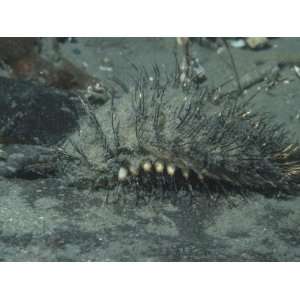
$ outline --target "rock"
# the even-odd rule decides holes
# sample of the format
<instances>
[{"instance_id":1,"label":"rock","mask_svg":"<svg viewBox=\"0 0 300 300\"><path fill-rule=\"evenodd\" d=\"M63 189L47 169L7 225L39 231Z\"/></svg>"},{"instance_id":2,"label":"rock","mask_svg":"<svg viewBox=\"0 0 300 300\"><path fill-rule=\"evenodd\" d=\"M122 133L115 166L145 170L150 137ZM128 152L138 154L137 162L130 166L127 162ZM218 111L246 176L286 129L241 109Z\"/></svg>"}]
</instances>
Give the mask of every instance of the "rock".
<instances>
[{"instance_id":1,"label":"rock","mask_svg":"<svg viewBox=\"0 0 300 300\"><path fill-rule=\"evenodd\" d=\"M247 45L252 49L260 49L265 48L270 46L268 38L264 37L248 37L246 40Z\"/></svg>"},{"instance_id":2,"label":"rock","mask_svg":"<svg viewBox=\"0 0 300 300\"><path fill-rule=\"evenodd\" d=\"M5 144L15 144L19 143L28 144L51 144L62 140L65 135L77 128L77 121L78 117L74 95L54 88L22 80L17 80L0 77L0 143Z\"/></svg>"},{"instance_id":3,"label":"rock","mask_svg":"<svg viewBox=\"0 0 300 300\"><path fill-rule=\"evenodd\" d=\"M34 53L38 52L39 49L41 45L40 44L40 38L30 37L1 37L0 40L0 56L1 60L2 60L9 64L13 63L18 60L24 57L32 55Z\"/></svg>"},{"instance_id":4,"label":"rock","mask_svg":"<svg viewBox=\"0 0 300 300\"><path fill-rule=\"evenodd\" d=\"M60 44L70 39L65 37L60 39L54 38L22 38L0 38L0 60L3 62L0 69L0 76L23 80L28 80L60 89L75 92L79 92L86 97L90 97L92 101L102 103L108 100L110 94L116 95L119 90L117 86L104 83L100 79L90 75L86 71L80 68L61 55ZM48 48L51 55L48 53L49 58L41 53L47 43L49 44ZM74 49L77 55L81 55L79 47ZM1 73L4 66L10 72Z\"/></svg>"},{"instance_id":5,"label":"rock","mask_svg":"<svg viewBox=\"0 0 300 300\"><path fill-rule=\"evenodd\" d=\"M58 164L59 154L55 151L46 147L34 145L9 145L5 147L5 152L2 150L5 154L5 158L0 163L0 176L11 178L15 177L16 178L29 179L44 178L53 176L58 170Z\"/></svg>"}]
</instances>

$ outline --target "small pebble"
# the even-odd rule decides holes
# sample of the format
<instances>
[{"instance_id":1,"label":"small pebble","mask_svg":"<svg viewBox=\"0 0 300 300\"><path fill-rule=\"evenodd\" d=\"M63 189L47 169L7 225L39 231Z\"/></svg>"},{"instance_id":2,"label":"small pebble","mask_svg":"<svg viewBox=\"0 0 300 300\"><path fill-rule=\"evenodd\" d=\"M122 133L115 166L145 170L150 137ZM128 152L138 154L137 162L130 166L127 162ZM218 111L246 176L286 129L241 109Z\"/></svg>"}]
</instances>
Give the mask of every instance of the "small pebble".
<instances>
[{"instance_id":1,"label":"small pebble","mask_svg":"<svg viewBox=\"0 0 300 300\"><path fill-rule=\"evenodd\" d=\"M219 47L217 50L217 54L219 55L223 53L225 49L224 47Z\"/></svg>"},{"instance_id":2,"label":"small pebble","mask_svg":"<svg viewBox=\"0 0 300 300\"><path fill-rule=\"evenodd\" d=\"M269 46L270 46L268 38L264 37L248 37L246 40L247 45L252 49L260 49L265 48Z\"/></svg>"},{"instance_id":3,"label":"small pebble","mask_svg":"<svg viewBox=\"0 0 300 300\"><path fill-rule=\"evenodd\" d=\"M298 78L299 77L300 79L300 66L299 68L296 64L294 67L294 70Z\"/></svg>"},{"instance_id":4,"label":"small pebble","mask_svg":"<svg viewBox=\"0 0 300 300\"><path fill-rule=\"evenodd\" d=\"M103 62L103 63L107 65L110 64L111 64L111 60L107 57L104 57Z\"/></svg>"},{"instance_id":5,"label":"small pebble","mask_svg":"<svg viewBox=\"0 0 300 300\"><path fill-rule=\"evenodd\" d=\"M234 48L244 48L246 45L246 43L244 39L238 39L236 40L232 40L230 41L230 45Z\"/></svg>"},{"instance_id":6,"label":"small pebble","mask_svg":"<svg viewBox=\"0 0 300 300\"><path fill-rule=\"evenodd\" d=\"M100 71L111 72L112 72L113 68L112 70L112 67L109 67L101 65L100 64L99 69Z\"/></svg>"}]
</instances>

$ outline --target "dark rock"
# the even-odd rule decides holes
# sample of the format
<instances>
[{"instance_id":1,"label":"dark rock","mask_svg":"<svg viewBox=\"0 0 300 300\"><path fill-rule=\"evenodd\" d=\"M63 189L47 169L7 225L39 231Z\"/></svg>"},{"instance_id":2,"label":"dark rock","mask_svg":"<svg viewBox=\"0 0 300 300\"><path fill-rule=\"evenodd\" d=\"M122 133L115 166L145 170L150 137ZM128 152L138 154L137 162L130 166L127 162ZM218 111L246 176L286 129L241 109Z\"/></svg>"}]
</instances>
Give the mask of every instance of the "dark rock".
<instances>
[{"instance_id":1,"label":"dark rock","mask_svg":"<svg viewBox=\"0 0 300 300\"><path fill-rule=\"evenodd\" d=\"M32 37L1 37L0 40L0 59L4 61L9 64L14 62L19 59L37 52L40 47L40 38Z\"/></svg>"},{"instance_id":2,"label":"dark rock","mask_svg":"<svg viewBox=\"0 0 300 300\"><path fill-rule=\"evenodd\" d=\"M19 178L31 180L34 179L51 177L57 173L58 167L58 162L59 156L58 152L50 148L36 145L9 145L4 147L5 149L1 151L6 154L6 158L0 161L0 176L11 178Z\"/></svg>"},{"instance_id":3,"label":"dark rock","mask_svg":"<svg viewBox=\"0 0 300 300\"><path fill-rule=\"evenodd\" d=\"M60 90L42 85L32 83L31 81L16 80L0 77L0 143L8 143L13 144L17 143L34 144L51 144L60 141L65 135L73 130L77 127L77 112L75 102L76 98L70 94Z\"/></svg>"}]
</instances>

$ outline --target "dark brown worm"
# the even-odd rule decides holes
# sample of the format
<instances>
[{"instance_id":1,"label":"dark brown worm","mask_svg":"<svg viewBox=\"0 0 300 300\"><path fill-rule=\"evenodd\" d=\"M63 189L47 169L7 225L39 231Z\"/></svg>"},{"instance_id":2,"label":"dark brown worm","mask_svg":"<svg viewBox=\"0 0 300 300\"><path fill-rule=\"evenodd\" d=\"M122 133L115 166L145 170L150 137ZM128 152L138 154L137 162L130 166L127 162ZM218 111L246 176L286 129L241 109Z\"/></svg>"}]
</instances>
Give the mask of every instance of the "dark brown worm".
<instances>
[{"instance_id":1,"label":"dark brown worm","mask_svg":"<svg viewBox=\"0 0 300 300\"><path fill-rule=\"evenodd\" d=\"M215 95L206 88L200 89L191 88L183 90L174 84L173 80L169 78L162 80L158 68L154 68L154 76L149 76L146 72L142 72L135 85L135 89L132 93L132 104L128 119L124 124L117 122L118 118L112 105L112 129L114 144L110 143L101 126L101 122L96 120L91 110L87 110L93 122L97 125L110 165L97 179L95 186L105 188L119 186L129 189L153 190L160 189L175 191L182 190L192 191L197 190L209 193L221 193L236 192L240 193L257 192L267 195L282 194L293 194L299 191L300 177L300 148L298 144L290 140L289 133L268 114L256 111L252 104L253 100L240 97L228 97L215 106L213 99ZM133 127L135 140L129 140L130 131Z\"/></svg>"}]
</instances>

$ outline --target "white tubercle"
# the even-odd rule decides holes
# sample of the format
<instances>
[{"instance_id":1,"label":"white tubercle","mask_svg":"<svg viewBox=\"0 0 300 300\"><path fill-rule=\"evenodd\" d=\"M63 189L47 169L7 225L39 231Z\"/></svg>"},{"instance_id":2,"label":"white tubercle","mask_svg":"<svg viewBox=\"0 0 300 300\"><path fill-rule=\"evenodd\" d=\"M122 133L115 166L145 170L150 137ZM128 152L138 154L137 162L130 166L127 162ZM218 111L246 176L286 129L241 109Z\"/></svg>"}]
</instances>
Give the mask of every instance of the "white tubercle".
<instances>
[{"instance_id":1,"label":"white tubercle","mask_svg":"<svg viewBox=\"0 0 300 300\"><path fill-rule=\"evenodd\" d=\"M168 175L170 176L174 176L176 169L175 165L173 164L168 164L166 168L167 170Z\"/></svg>"},{"instance_id":2,"label":"white tubercle","mask_svg":"<svg viewBox=\"0 0 300 300\"><path fill-rule=\"evenodd\" d=\"M147 161L143 163L142 166L143 170L146 172L150 172L152 168L151 162L149 161Z\"/></svg>"},{"instance_id":3,"label":"white tubercle","mask_svg":"<svg viewBox=\"0 0 300 300\"><path fill-rule=\"evenodd\" d=\"M188 180L189 178L189 170L188 169L184 169L183 171L182 169L182 174L185 179Z\"/></svg>"},{"instance_id":4,"label":"white tubercle","mask_svg":"<svg viewBox=\"0 0 300 300\"><path fill-rule=\"evenodd\" d=\"M132 164L129 168L129 170L132 176L137 176L139 174L139 170L138 166L134 166Z\"/></svg>"},{"instance_id":5,"label":"white tubercle","mask_svg":"<svg viewBox=\"0 0 300 300\"><path fill-rule=\"evenodd\" d=\"M128 170L124 167L120 167L118 174L118 179L119 181L123 181L127 178L128 174Z\"/></svg>"},{"instance_id":6,"label":"white tubercle","mask_svg":"<svg viewBox=\"0 0 300 300\"><path fill-rule=\"evenodd\" d=\"M158 161L154 163L154 167L156 172L159 173L163 173L164 169L164 164L162 163L164 162Z\"/></svg>"}]
</instances>

